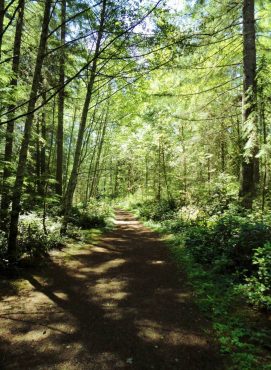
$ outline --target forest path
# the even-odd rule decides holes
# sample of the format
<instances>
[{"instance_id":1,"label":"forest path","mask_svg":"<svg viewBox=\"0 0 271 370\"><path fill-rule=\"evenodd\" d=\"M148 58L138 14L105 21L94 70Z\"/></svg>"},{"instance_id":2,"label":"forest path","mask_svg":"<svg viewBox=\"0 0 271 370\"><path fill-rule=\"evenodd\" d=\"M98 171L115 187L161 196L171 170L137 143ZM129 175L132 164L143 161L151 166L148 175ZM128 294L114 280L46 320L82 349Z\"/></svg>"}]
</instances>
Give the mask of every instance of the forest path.
<instances>
[{"instance_id":1,"label":"forest path","mask_svg":"<svg viewBox=\"0 0 271 370\"><path fill-rule=\"evenodd\" d=\"M95 245L75 244L52 254L50 263L46 267L27 273L26 279L21 281L21 286L18 293L2 295L0 305L0 368L5 370L46 369L61 369L65 370L82 369L112 370L116 369L159 370L182 369L186 370L223 369L222 360L212 338L210 324L203 319L193 302L192 294L186 283L185 275L178 271L170 257L168 249L156 234L147 229L128 212L118 211L116 217L116 229L106 234Z\"/></svg>"}]
</instances>

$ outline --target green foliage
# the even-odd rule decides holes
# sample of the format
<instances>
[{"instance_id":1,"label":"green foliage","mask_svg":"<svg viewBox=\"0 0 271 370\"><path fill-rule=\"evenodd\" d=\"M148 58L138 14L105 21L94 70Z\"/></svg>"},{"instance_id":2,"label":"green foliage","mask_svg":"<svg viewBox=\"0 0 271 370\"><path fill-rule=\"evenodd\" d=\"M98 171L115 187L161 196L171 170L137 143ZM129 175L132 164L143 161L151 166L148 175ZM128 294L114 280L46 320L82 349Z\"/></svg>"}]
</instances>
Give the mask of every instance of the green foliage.
<instances>
[{"instance_id":1,"label":"green foliage","mask_svg":"<svg viewBox=\"0 0 271 370\"><path fill-rule=\"evenodd\" d=\"M176 209L176 203L172 200L162 200L158 202L154 200L148 200L148 201L136 204L139 208L139 216L147 220L148 219L156 221L159 221L168 219L172 218Z\"/></svg>"},{"instance_id":2,"label":"green foliage","mask_svg":"<svg viewBox=\"0 0 271 370\"><path fill-rule=\"evenodd\" d=\"M194 206L188 206L179 208L165 201L159 203L154 201L149 200L144 202L134 204L133 207L138 209L138 213L140 217L146 220L161 221L161 227L171 233L182 233L188 253L191 254L196 261L207 266L212 266L213 270L222 273L238 273L239 277L246 276L250 276L256 268L252 260L255 248L263 247L265 243L271 241L271 227L268 223L263 221L256 215L250 217L237 213L236 209L233 207L224 212L215 216L209 217L206 210L201 210Z\"/></svg>"},{"instance_id":3,"label":"green foliage","mask_svg":"<svg viewBox=\"0 0 271 370\"><path fill-rule=\"evenodd\" d=\"M42 257L46 255L50 249L59 247L64 243L60 235L61 223L56 219L47 219L45 229L44 227L42 218L38 214L34 213L30 213L21 216L19 226L18 249L21 255L25 254L31 257Z\"/></svg>"},{"instance_id":4,"label":"green foliage","mask_svg":"<svg viewBox=\"0 0 271 370\"><path fill-rule=\"evenodd\" d=\"M104 227L109 226L112 221L113 215L113 211L111 206L104 202L93 199L86 206L80 205L76 207L73 207L69 217L69 221L71 224L83 229L88 229L98 227Z\"/></svg>"},{"instance_id":5,"label":"green foliage","mask_svg":"<svg viewBox=\"0 0 271 370\"><path fill-rule=\"evenodd\" d=\"M270 331L259 328L255 328L248 318L249 312L243 311L244 303L235 287L233 278L231 276L219 275L212 270L207 270L199 263L197 263L185 247L183 242L178 235L173 235L169 242L171 250L175 259L182 269L185 267L189 280L192 284L196 294L196 300L201 310L212 320L214 329L217 335L220 345L221 352L230 356L232 364L227 367L230 369L252 370L256 368L264 370L268 370L271 359L269 355L265 353L265 362L262 361L263 353L263 349L269 342Z\"/></svg>"},{"instance_id":6,"label":"green foliage","mask_svg":"<svg viewBox=\"0 0 271 370\"><path fill-rule=\"evenodd\" d=\"M240 286L241 291L246 295L251 303L257 306L269 309L271 309L271 243L267 243L262 246L255 249L254 254L252 258L252 262L256 269L251 276L246 278L246 284Z\"/></svg>"},{"instance_id":7,"label":"green foliage","mask_svg":"<svg viewBox=\"0 0 271 370\"><path fill-rule=\"evenodd\" d=\"M265 243L271 240L271 228L269 225L236 215L230 214L217 216L214 221L207 222L203 225L201 224L189 227L185 233L186 237L186 246L196 261L206 264L212 263L214 267L221 271L225 269L232 271L251 273L253 270L252 258L254 249L258 247L262 247Z\"/></svg>"},{"instance_id":8,"label":"green foliage","mask_svg":"<svg viewBox=\"0 0 271 370\"><path fill-rule=\"evenodd\" d=\"M203 207L207 214L212 215L217 214L221 214L226 211L235 204L236 206L238 203L238 198L239 186L238 182L233 178L235 177L223 173L218 175L215 179L213 179L209 185L208 191L203 194L198 193L198 203Z\"/></svg>"}]
</instances>

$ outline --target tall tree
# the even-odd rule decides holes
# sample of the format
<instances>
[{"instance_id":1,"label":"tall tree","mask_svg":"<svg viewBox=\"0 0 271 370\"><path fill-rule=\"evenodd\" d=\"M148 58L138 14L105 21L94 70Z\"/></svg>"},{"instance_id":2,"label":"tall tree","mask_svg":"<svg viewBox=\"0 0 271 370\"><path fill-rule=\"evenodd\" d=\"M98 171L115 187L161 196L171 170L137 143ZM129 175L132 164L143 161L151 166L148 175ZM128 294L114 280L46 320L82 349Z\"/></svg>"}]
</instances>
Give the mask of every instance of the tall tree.
<instances>
[{"instance_id":1,"label":"tall tree","mask_svg":"<svg viewBox=\"0 0 271 370\"><path fill-rule=\"evenodd\" d=\"M0 60L1 58L2 45L3 33L4 18L5 10L5 2L6 1L2 0L0 2Z\"/></svg>"},{"instance_id":2,"label":"tall tree","mask_svg":"<svg viewBox=\"0 0 271 370\"><path fill-rule=\"evenodd\" d=\"M83 141L84 133L87 121L89 107L92 96L93 90L96 74L97 65L100 51L101 42L103 34L106 12L106 5L107 1L103 0L102 4L99 27L97 35L96 43L90 75L89 80L87 87L87 91L83 108L82 113L78 134L74 157L72 170L70 176L67 187L64 199L63 206L63 216L64 214L63 227L62 232L66 233L67 223L67 219L72 205L73 197L77 182L79 170L81 152Z\"/></svg>"},{"instance_id":3,"label":"tall tree","mask_svg":"<svg viewBox=\"0 0 271 370\"><path fill-rule=\"evenodd\" d=\"M5 145L4 158L3 185L3 192L1 202L1 213L2 227L6 228L7 222L6 222L9 204L10 202L10 190L9 179L11 175L11 171L10 168L12 159L13 147L13 142L14 122L12 119L14 113L10 113L9 116L10 121L7 123L6 132L6 138ZM20 0L19 3L18 17L16 27L13 49L12 74L12 78L10 83L13 93L18 85L18 78L20 66L21 44L24 19L24 14L25 0ZM8 107L8 111L12 112L15 107L15 102ZM13 96L12 99L16 99Z\"/></svg>"},{"instance_id":4,"label":"tall tree","mask_svg":"<svg viewBox=\"0 0 271 370\"><path fill-rule=\"evenodd\" d=\"M56 194L62 197L63 175L63 132L64 110L64 106L65 92L62 88L59 93L58 100L58 116L57 139L57 148L56 171ZM65 48L64 48L66 36L66 0L62 0L61 5L61 44L62 48L60 54L59 79L59 86L63 86L65 79Z\"/></svg>"},{"instance_id":5,"label":"tall tree","mask_svg":"<svg viewBox=\"0 0 271 370\"><path fill-rule=\"evenodd\" d=\"M256 54L255 31L255 7L254 0L244 0L243 3L243 82L243 122L245 135L245 145L249 145L249 140L252 143L249 148L250 152L248 156L244 156L242 163L242 170L240 190L241 202L244 207L248 209L251 209L256 190L256 182L258 181L259 173L258 162L256 158L257 150L257 136L256 113L256 90L257 86L256 79Z\"/></svg>"},{"instance_id":6,"label":"tall tree","mask_svg":"<svg viewBox=\"0 0 271 370\"><path fill-rule=\"evenodd\" d=\"M8 243L8 253L9 261L13 262L16 260L17 252L17 245L18 225L22 193L27 157L28 148L31 137L32 126L34 118L34 111L37 98L42 68L46 47L49 23L50 22L51 0L45 0L44 11L38 51L36 59L35 67L27 110L27 114L25 122L23 138L20 150L15 182L12 197L12 207Z\"/></svg>"}]
</instances>

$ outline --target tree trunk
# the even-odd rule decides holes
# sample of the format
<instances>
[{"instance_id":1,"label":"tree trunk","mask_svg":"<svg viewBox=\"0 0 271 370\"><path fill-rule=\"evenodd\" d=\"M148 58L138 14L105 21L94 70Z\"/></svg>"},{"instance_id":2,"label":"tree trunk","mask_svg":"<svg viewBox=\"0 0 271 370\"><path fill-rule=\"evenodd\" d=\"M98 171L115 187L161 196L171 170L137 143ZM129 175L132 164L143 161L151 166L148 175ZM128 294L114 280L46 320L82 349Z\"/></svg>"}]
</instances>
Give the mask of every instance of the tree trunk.
<instances>
[{"instance_id":1,"label":"tree trunk","mask_svg":"<svg viewBox=\"0 0 271 370\"><path fill-rule=\"evenodd\" d=\"M36 158L36 190L37 194L41 194L41 162L40 143L40 117L38 117L36 127L37 127L36 136Z\"/></svg>"},{"instance_id":2,"label":"tree trunk","mask_svg":"<svg viewBox=\"0 0 271 370\"><path fill-rule=\"evenodd\" d=\"M67 185L69 168L70 164L70 160L72 149L72 142L75 124L76 120L77 108L75 105L73 118L72 120L71 129L69 137L69 141L68 148L67 158L65 166L66 168L65 167L64 185L64 192L66 189Z\"/></svg>"},{"instance_id":3,"label":"tree trunk","mask_svg":"<svg viewBox=\"0 0 271 370\"><path fill-rule=\"evenodd\" d=\"M67 188L63 202L63 220L62 233L65 233L67 228L68 215L72 206L73 197L74 193L77 183L79 168L81 152L83 141L84 133L86 125L89 107L92 96L93 87L95 81L97 65L104 25L105 17L106 0L103 0L100 23L98 33L96 45L93 60L90 76L87 88L87 92L82 113L78 134L74 157L73 166L67 187Z\"/></svg>"},{"instance_id":4,"label":"tree trunk","mask_svg":"<svg viewBox=\"0 0 271 370\"><path fill-rule=\"evenodd\" d=\"M145 195L146 199L148 195L149 179L149 173L148 158L148 154L146 154L145 157Z\"/></svg>"},{"instance_id":5,"label":"tree trunk","mask_svg":"<svg viewBox=\"0 0 271 370\"><path fill-rule=\"evenodd\" d=\"M17 256L17 246L18 224L19 218L23 184L29 144L31 137L32 126L34 117L34 113L33 111L35 107L39 85L41 78L41 73L42 67L46 46L49 22L50 20L51 0L46 0L45 2L43 19L39 45L36 61L31 90L30 97L28 105L23 137L20 150L16 176L12 197L12 207L11 218L8 242L8 253L9 261L12 262L16 260Z\"/></svg>"},{"instance_id":6,"label":"tree trunk","mask_svg":"<svg viewBox=\"0 0 271 370\"><path fill-rule=\"evenodd\" d=\"M51 121L52 121L50 129L51 130L50 135L50 140L48 150L48 158L47 162L46 171L48 174L50 177L52 172L51 169L53 166L51 166L52 162L53 152L54 136L55 132L55 115L56 105L56 101L55 97L54 97L51 110L52 112L52 116Z\"/></svg>"},{"instance_id":7,"label":"tree trunk","mask_svg":"<svg viewBox=\"0 0 271 370\"><path fill-rule=\"evenodd\" d=\"M94 196L95 190L97 186L97 179L98 175L97 174L100 162L100 159L103 146L106 129L107 122L108 116L108 107L104 122L103 120L102 122L101 131L101 135L98 146L98 151L97 156L94 167L93 177L91 186L90 193L89 197L90 197Z\"/></svg>"},{"instance_id":8,"label":"tree trunk","mask_svg":"<svg viewBox=\"0 0 271 370\"><path fill-rule=\"evenodd\" d=\"M113 192L114 198L117 198L119 194L119 162L117 159L115 167L115 177L114 188Z\"/></svg>"},{"instance_id":9,"label":"tree trunk","mask_svg":"<svg viewBox=\"0 0 271 370\"><path fill-rule=\"evenodd\" d=\"M157 185L157 193L156 198L159 203L161 200L161 140L159 136L158 151L158 164L157 169L158 173L157 174L158 178Z\"/></svg>"},{"instance_id":10,"label":"tree trunk","mask_svg":"<svg viewBox=\"0 0 271 370\"><path fill-rule=\"evenodd\" d=\"M262 138L265 150L266 152L267 139L267 127L265 113L265 99L263 91L263 86L261 86L258 93L260 101L259 104L259 122L261 127L263 138ZM267 179L268 171L268 157L267 153L265 152L263 158L262 157L263 162L262 189L262 212L264 213L265 208L266 196L268 189Z\"/></svg>"},{"instance_id":11,"label":"tree trunk","mask_svg":"<svg viewBox=\"0 0 271 370\"><path fill-rule=\"evenodd\" d=\"M92 149L92 155L90 160L89 163L87 178L86 189L84 204L86 206L89 200L90 196L91 182L92 184L91 178L93 177L92 172L93 174L92 168L93 170L93 164L95 160L97 147L98 147L99 139L99 135L97 135L94 146ZM96 113L95 111L92 120L92 125L93 125L95 118ZM95 109L97 107L96 105Z\"/></svg>"},{"instance_id":12,"label":"tree trunk","mask_svg":"<svg viewBox=\"0 0 271 370\"><path fill-rule=\"evenodd\" d=\"M64 113L64 108L65 92L63 88L59 93L58 98L58 116L57 139L57 149L56 172L56 194L62 197L63 185L63 135ZM66 33L66 27L65 23L66 17L66 0L62 0L61 7L61 20L62 24L61 27L61 46L65 45ZM63 86L65 81L65 49L62 47L60 55L59 78L59 86Z\"/></svg>"},{"instance_id":13,"label":"tree trunk","mask_svg":"<svg viewBox=\"0 0 271 370\"><path fill-rule=\"evenodd\" d=\"M255 136L251 150L251 154L247 158L243 157L241 169L241 178L240 191L241 203L244 208L248 209L252 209L253 198L255 197L256 183L259 178L259 172L258 161L255 156L258 152L256 138L257 133L256 116L256 55L255 32L254 0L243 0L243 71L244 75L243 88L243 125L246 132L245 135L245 144L249 140L251 135ZM253 124L252 130L246 130L246 126L248 122ZM248 134L247 131L251 131Z\"/></svg>"},{"instance_id":14,"label":"tree trunk","mask_svg":"<svg viewBox=\"0 0 271 370\"><path fill-rule=\"evenodd\" d=\"M223 174L226 170L226 161L227 147L225 133L226 130L225 129L224 123L225 122L221 121L220 126L221 131L220 138L220 144L221 162L221 171Z\"/></svg>"},{"instance_id":15,"label":"tree trunk","mask_svg":"<svg viewBox=\"0 0 271 370\"><path fill-rule=\"evenodd\" d=\"M186 195L187 191L187 156L186 152L185 135L184 124L182 124L181 127L181 142L183 158L182 165L183 163L183 186L184 192Z\"/></svg>"},{"instance_id":16,"label":"tree trunk","mask_svg":"<svg viewBox=\"0 0 271 370\"><path fill-rule=\"evenodd\" d=\"M172 196L169 188L168 177L166 166L165 159L164 142L162 142L161 155L162 153L162 162L164 178L166 188L167 196L168 200L172 200Z\"/></svg>"},{"instance_id":17,"label":"tree trunk","mask_svg":"<svg viewBox=\"0 0 271 370\"><path fill-rule=\"evenodd\" d=\"M4 0L0 0L0 60L1 58L2 41L3 35L3 26L4 22L5 6L5 2Z\"/></svg>"},{"instance_id":18,"label":"tree trunk","mask_svg":"<svg viewBox=\"0 0 271 370\"><path fill-rule=\"evenodd\" d=\"M6 130L6 136L4 156L4 162L5 164L3 174L3 190L1 204L1 215L2 225L6 230L7 224L8 209L10 202L10 188L9 179L11 175L11 170L10 168L12 159L13 147L13 143L14 121L10 121L7 125ZM12 67L13 77L10 84L13 90L15 90L17 86L18 82L18 77L20 65L20 60L21 44L22 34L24 19L24 12L25 0L20 0L19 4L18 17L16 27L13 50L13 60ZM14 103L8 107L8 111L12 111L15 107ZM14 113L10 113L9 118L11 119ZM0 33L1 31L1 15L0 17ZM1 14L1 8L0 11Z\"/></svg>"},{"instance_id":19,"label":"tree trunk","mask_svg":"<svg viewBox=\"0 0 271 370\"><path fill-rule=\"evenodd\" d=\"M40 176L41 176L40 180L40 184L41 186L39 195L44 196L45 185L46 167L46 110L45 112L46 106L44 105L42 114L41 127L41 132L40 132L42 140L42 145L40 151ZM44 91L43 96L43 101L45 105L46 98L46 94Z\"/></svg>"}]
</instances>

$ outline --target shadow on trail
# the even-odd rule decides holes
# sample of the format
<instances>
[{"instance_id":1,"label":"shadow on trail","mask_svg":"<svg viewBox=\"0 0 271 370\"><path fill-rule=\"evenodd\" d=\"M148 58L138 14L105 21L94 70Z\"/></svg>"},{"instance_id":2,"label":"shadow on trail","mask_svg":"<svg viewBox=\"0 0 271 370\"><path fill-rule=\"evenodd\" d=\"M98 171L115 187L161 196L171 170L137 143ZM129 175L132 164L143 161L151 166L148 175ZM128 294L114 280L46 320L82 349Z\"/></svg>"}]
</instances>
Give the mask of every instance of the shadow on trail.
<instances>
[{"instance_id":1,"label":"shadow on trail","mask_svg":"<svg viewBox=\"0 0 271 370\"><path fill-rule=\"evenodd\" d=\"M185 279L178 273L168 254L167 249L157 236L138 223L127 212L118 212L117 221L117 229L105 235L98 245L81 248L68 260L63 263L54 258L44 271L36 271L26 276L41 301L37 298L28 312L0 316L0 320L8 318L12 323L10 333L13 337L10 342L5 339L1 344L3 369L15 369L17 365L21 369L95 369L99 370L128 369L161 369L165 370L176 369L223 369L222 362L217 349L213 342L204 331L209 326L200 316L192 301L191 294L185 284ZM12 347L12 352L6 349Z\"/></svg>"}]
</instances>

